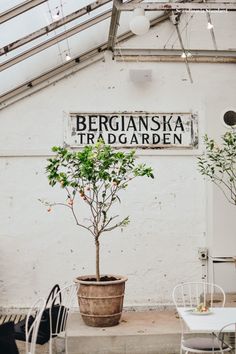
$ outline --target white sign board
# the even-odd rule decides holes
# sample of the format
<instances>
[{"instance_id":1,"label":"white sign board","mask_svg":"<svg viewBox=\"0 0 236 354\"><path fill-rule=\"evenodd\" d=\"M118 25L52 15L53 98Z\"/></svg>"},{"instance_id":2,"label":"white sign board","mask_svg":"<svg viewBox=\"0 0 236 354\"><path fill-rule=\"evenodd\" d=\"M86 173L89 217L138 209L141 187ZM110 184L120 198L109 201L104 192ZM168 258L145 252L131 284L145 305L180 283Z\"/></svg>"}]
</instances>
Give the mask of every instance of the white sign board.
<instances>
[{"instance_id":1,"label":"white sign board","mask_svg":"<svg viewBox=\"0 0 236 354\"><path fill-rule=\"evenodd\" d=\"M154 149L166 148L183 149L197 149L198 145L198 116L190 113L156 113L136 112L126 113L70 113L65 126L65 145L72 147L83 147L83 146L96 143L98 139L103 139L106 143L118 148L131 148Z\"/></svg>"}]
</instances>

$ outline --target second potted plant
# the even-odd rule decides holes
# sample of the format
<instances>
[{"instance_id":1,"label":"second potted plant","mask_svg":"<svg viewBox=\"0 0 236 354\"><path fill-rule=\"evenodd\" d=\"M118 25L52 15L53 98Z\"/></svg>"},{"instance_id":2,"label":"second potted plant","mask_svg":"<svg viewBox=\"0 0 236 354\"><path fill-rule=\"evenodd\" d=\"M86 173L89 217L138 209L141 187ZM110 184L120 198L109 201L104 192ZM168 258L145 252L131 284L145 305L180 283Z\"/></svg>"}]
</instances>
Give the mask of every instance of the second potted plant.
<instances>
[{"instance_id":1,"label":"second potted plant","mask_svg":"<svg viewBox=\"0 0 236 354\"><path fill-rule=\"evenodd\" d=\"M97 144L84 147L81 151L72 151L62 147L53 147L53 152L57 154L48 160L48 164L46 168L49 183L52 187L59 183L67 195L64 203L52 203L44 202L48 207L49 212L54 205L63 205L70 209L77 225L85 230L93 236L95 245L95 257L96 271L94 275L84 276L78 277L75 281L80 283L78 294L81 315L86 324L92 326L113 326L119 323L122 311L126 277L100 274L100 238L103 233L109 232L119 227L125 227L129 222L129 216L119 220L119 215L111 215L113 204L121 202L119 195L121 191L126 189L131 181L137 177L142 176L154 178L152 168L148 167L144 164L135 165L135 151L127 153L112 149L112 147L100 141ZM90 217L88 221L84 222L80 220L74 205L81 202L86 203Z\"/></svg>"},{"instance_id":2,"label":"second potted plant","mask_svg":"<svg viewBox=\"0 0 236 354\"><path fill-rule=\"evenodd\" d=\"M205 135L204 139L205 147L205 151L204 155L198 158L198 166L201 174L205 176L217 186L223 193L228 202L236 206L236 132L232 129L231 131L227 131L222 137L221 141L222 143L220 147L214 140Z\"/></svg>"}]
</instances>

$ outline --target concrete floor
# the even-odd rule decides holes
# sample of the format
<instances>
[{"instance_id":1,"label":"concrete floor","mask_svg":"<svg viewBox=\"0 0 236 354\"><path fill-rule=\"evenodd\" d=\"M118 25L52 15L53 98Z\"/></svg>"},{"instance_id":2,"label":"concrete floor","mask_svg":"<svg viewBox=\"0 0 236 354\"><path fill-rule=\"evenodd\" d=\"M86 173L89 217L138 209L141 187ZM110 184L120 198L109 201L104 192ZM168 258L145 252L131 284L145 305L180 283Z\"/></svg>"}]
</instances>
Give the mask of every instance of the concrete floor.
<instances>
[{"instance_id":1,"label":"concrete floor","mask_svg":"<svg viewBox=\"0 0 236 354\"><path fill-rule=\"evenodd\" d=\"M48 354L49 352L48 348L48 344L44 344L46 345L37 345L36 348L37 346L36 350L36 354ZM19 354L26 354L25 343L26 342L16 341L19 352Z\"/></svg>"},{"instance_id":2,"label":"concrete floor","mask_svg":"<svg viewBox=\"0 0 236 354\"><path fill-rule=\"evenodd\" d=\"M71 313L68 324L68 350L69 354L175 354L179 353L180 337L180 322L176 315L175 311L156 311L139 312L133 311L123 313L121 321L118 326L106 328L95 328L87 326L82 322L79 312ZM64 353L64 338L56 338L54 341L54 353L60 354ZM226 306L235 306L236 302L236 293L226 294ZM48 354L48 344L41 346L37 345L37 354ZM20 354L25 354L25 343L17 341Z\"/></svg>"},{"instance_id":3,"label":"concrete floor","mask_svg":"<svg viewBox=\"0 0 236 354\"><path fill-rule=\"evenodd\" d=\"M99 328L89 327L85 325L82 321L79 313L75 313L71 314L68 324L68 350L69 354L156 354L174 354L179 353L180 333L180 324L174 311L150 311L146 312L124 312L120 324L114 327ZM64 339L58 337L54 344L54 353L64 353ZM48 344L41 346L37 345L37 354L48 354ZM25 354L24 342L17 342L21 354Z\"/></svg>"}]
</instances>

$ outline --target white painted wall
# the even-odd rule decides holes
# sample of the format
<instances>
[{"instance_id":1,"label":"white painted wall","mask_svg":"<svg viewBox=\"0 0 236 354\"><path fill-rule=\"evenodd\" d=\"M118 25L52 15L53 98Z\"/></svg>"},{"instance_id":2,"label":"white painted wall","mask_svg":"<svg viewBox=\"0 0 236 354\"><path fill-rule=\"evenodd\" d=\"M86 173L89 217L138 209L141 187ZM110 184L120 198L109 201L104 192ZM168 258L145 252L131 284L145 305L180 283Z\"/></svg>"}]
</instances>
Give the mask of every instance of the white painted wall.
<instances>
[{"instance_id":1,"label":"white painted wall","mask_svg":"<svg viewBox=\"0 0 236 354\"><path fill-rule=\"evenodd\" d=\"M92 65L84 70L6 108L0 112L1 139L0 144L0 201L0 306L29 306L38 296L45 296L53 283L68 284L78 275L94 273L94 248L93 241L85 231L77 228L70 214L62 208L57 207L50 213L38 202L37 198L44 198L51 201L59 201L65 198L63 190L49 187L44 171L47 156L52 145L63 144L63 118L70 111L87 111L91 112L144 110L156 112L174 112L199 111L200 135L204 134L206 122L210 133L214 127L214 135L220 132L219 113L228 104L232 105L235 99L235 65L190 65L194 81L192 85L187 80L186 68L183 64L123 63L114 63L108 54L105 61ZM151 305L171 303L171 293L173 286L181 281L201 280L201 267L197 252L199 247L204 247L207 243L206 184L197 170L196 156L178 155L172 156L156 155L154 156L139 156L139 161L143 161L154 168L156 177L154 181L143 179L136 180L125 193L120 211L121 215L130 215L131 223L123 232L118 230L104 236L102 242L102 272L107 273L126 274L129 278L127 285L125 305ZM152 81L141 85L129 81L129 69L152 69L153 76ZM224 212L225 204L221 206Z\"/></svg>"},{"instance_id":2,"label":"white painted wall","mask_svg":"<svg viewBox=\"0 0 236 354\"><path fill-rule=\"evenodd\" d=\"M210 255L214 257L234 257L236 254L236 243L235 234L236 220L235 216L236 212L236 207L228 202L222 192L215 186L209 183L207 184L208 192L208 213L209 221L208 228L209 237L208 244L210 248ZM214 138L221 145L221 136L228 130L223 123L221 118L226 111L231 109L236 110L235 100L232 100L231 96L227 90L231 90L235 93L236 85L228 82L224 84L227 91L225 95L216 100L212 97L209 97L209 104L205 115L215 117L211 120L207 121L207 130L210 136ZM236 282L235 280L234 290L236 290ZM231 267L234 267L233 263Z\"/></svg>"},{"instance_id":3,"label":"white painted wall","mask_svg":"<svg viewBox=\"0 0 236 354\"><path fill-rule=\"evenodd\" d=\"M209 249L209 253L210 257L209 262L209 279L212 280L224 288L225 292L236 292L236 269L235 264L231 259L231 262L213 263L212 259L230 257L235 257L236 253L236 239L235 235L236 223L236 206L229 203L223 194L220 189L208 182L207 187L207 245ZM214 97L215 87L210 96L208 96L208 104L206 107L206 124L208 134L221 144L221 136L228 130L222 122L223 114L228 110L232 109L236 111L235 96L236 88L236 84L230 80L222 84L225 89L225 94ZM231 67L233 77L235 77L235 66ZM211 116L211 120L207 118Z\"/></svg>"}]
</instances>

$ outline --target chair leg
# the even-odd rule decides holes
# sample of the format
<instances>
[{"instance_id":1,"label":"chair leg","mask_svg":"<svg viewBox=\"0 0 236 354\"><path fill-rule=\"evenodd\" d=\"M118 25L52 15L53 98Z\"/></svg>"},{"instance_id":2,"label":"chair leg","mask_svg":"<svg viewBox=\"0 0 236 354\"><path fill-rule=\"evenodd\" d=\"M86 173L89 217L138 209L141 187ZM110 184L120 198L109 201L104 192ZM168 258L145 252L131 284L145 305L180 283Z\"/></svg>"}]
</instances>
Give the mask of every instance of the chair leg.
<instances>
[{"instance_id":1,"label":"chair leg","mask_svg":"<svg viewBox=\"0 0 236 354\"><path fill-rule=\"evenodd\" d=\"M180 354L188 354L188 351L184 351L182 347L182 346L181 344L180 350Z\"/></svg>"},{"instance_id":2,"label":"chair leg","mask_svg":"<svg viewBox=\"0 0 236 354\"><path fill-rule=\"evenodd\" d=\"M68 338L66 332L65 333L65 354L68 354Z\"/></svg>"},{"instance_id":3,"label":"chair leg","mask_svg":"<svg viewBox=\"0 0 236 354\"><path fill-rule=\"evenodd\" d=\"M49 345L49 354L52 354L52 338L51 337L48 343Z\"/></svg>"}]
</instances>

